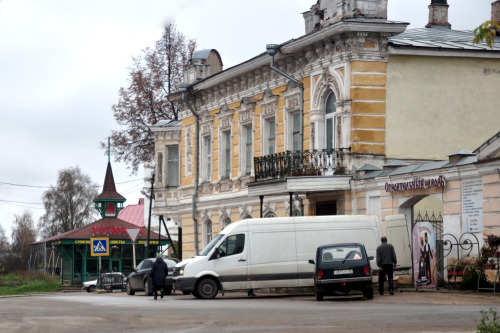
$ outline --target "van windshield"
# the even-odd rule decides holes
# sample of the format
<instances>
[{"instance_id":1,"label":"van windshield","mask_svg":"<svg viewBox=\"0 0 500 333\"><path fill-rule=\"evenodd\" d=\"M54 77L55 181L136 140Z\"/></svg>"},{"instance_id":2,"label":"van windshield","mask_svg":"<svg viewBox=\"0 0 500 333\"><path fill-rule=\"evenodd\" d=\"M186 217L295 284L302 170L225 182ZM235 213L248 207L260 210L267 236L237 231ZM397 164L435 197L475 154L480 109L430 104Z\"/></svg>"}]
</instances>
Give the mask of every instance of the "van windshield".
<instances>
[{"instance_id":1,"label":"van windshield","mask_svg":"<svg viewBox=\"0 0 500 333\"><path fill-rule=\"evenodd\" d=\"M209 244L207 244L205 248L200 252L199 256L207 256L208 254L218 242L224 235L225 234L218 234L216 237L211 240Z\"/></svg>"}]
</instances>

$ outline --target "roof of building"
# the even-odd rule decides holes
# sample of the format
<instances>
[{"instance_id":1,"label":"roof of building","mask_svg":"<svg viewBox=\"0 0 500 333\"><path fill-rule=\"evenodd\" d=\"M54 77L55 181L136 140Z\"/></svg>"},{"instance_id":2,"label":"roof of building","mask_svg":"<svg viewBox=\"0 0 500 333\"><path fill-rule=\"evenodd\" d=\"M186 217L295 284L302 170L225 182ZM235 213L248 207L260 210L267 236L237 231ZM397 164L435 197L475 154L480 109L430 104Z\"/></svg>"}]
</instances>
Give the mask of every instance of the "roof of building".
<instances>
[{"instance_id":1,"label":"roof of building","mask_svg":"<svg viewBox=\"0 0 500 333\"><path fill-rule=\"evenodd\" d=\"M179 120L161 120L152 126L155 127L172 127L179 126L181 125L181 121Z\"/></svg>"},{"instance_id":2,"label":"roof of building","mask_svg":"<svg viewBox=\"0 0 500 333\"><path fill-rule=\"evenodd\" d=\"M134 205L128 205L121 210L118 215L118 218L127 222L131 223L140 227L144 227L145 226L144 221L144 198L140 198L142 199L139 199L139 203Z\"/></svg>"},{"instance_id":3,"label":"roof of building","mask_svg":"<svg viewBox=\"0 0 500 333\"><path fill-rule=\"evenodd\" d=\"M376 170L375 167L371 168L364 165L355 171L368 171L363 175L357 179L364 180L379 177L390 176L434 170L471 164L484 162L492 159L496 159L500 158L500 132L499 132L488 140L472 153L469 150L461 149L449 155L450 156L462 155L461 159L454 163L447 161L437 161L420 164L396 167L388 170ZM480 154L484 151L484 154Z\"/></svg>"},{"instance_id":4,"label":"roof of building","mask_svg":"<svg viewBox=\"0 0 500 333\"><path fill-rule=\"evenodd\" d=\"M474 39L474 35L473 31L465 31L440 28L421 28L417 29L410 29L389 39L389 45L395 47L411 47L433 49L464 50L473 51L500 51L500 43L496 42L490 50L489 46L485 43L475 44L471 41Z\"/></svg>"},{"instance_id":5,"label":"roof of building","mask_svg":"<svg viewBox=\"0 0 500 333\"><path fill-rule=\"evenodd\" d=\"M98 195L94 201L97 201L103 199L111 199L115 200L124 201L126 200L123 196L118 193L117 193L111 166L111 164L108 160L108 163L104 182L103 189L102 193Z\"/></svg>"},{"instance_id":6,"label":"roof of building","mask_svg":"<svg viewBox=\"0 0 500 333\"><path fill-rule=\"evenodd\" d=\"M105 235L113 240L124 239L129 239L129 237L125 230L128 228L137 229L138 226L118 218L106 217L87 225L64 233L43 239L32 244L42 243L65 239L70 240L80 239L87 240L96 236ZM143 238L147 237L147 228L142 227L138 238ZM158 239L158 234L150 230L150 238ZM167 237L162 235L161 239L168 239Z\"/></svg>"}]
</instances>

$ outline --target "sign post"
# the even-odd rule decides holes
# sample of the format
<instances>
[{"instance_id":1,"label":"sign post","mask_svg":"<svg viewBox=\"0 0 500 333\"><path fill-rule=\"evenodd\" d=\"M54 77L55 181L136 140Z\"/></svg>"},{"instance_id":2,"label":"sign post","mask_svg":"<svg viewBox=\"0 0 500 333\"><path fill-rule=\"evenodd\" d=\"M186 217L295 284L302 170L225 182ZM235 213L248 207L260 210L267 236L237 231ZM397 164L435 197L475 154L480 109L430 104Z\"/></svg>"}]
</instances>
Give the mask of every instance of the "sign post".
<instances>
[{"instance_id":1,"label":"sign post","mask_svg":"<svg viewBox=\"0 0 500 333\"><path fill-rule=\"evenodd\" d=\"M141 230L140 228L126 228L126 231L128 235L132 242L133 250L133 267L135 270L136 266L136 261L135 242L139 234L140 234Z\"/></svg>"},{"instance_id":2,"label":"sign post","mask_svg":"<svg viewBox=\"0 0 500 333\"><path fill-rule=\"evenodd\" d=\"M91 238L90 240L91 256L99 256L98 275L98 283L100 287L101 285L101 257L104 256L109 256L109 237L101 237L97 238Z\"/></svg>"}]
</instances>

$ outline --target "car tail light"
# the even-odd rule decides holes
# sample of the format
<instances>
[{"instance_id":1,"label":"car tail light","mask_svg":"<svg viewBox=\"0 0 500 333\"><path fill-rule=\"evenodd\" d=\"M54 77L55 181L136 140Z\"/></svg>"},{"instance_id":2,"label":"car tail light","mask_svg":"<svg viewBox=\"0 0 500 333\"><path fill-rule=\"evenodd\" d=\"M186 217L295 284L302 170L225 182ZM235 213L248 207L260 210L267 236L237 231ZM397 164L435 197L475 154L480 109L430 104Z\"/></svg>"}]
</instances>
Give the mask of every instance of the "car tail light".
<instances>
[{"instance_id":1,"label":"car tail light","mask_svg":"<svg viewBox=\"0 0 500 333\"><path fill-rule=\"evenodd\" d=\"M363 273L364 275L368 275L369 277L370 273L370 266L364 266L363 269Z\"/></svg>"},{"instance_id":2,"label":"car tail light","mask_svg":"<svg viewBox=\"0 0 500 333\"><path fill-rule=\"evenodd\" d=\"M324 279L324 274L323 270L317 270L317 275L318 279Z\"/></svg>"}]
</instances>

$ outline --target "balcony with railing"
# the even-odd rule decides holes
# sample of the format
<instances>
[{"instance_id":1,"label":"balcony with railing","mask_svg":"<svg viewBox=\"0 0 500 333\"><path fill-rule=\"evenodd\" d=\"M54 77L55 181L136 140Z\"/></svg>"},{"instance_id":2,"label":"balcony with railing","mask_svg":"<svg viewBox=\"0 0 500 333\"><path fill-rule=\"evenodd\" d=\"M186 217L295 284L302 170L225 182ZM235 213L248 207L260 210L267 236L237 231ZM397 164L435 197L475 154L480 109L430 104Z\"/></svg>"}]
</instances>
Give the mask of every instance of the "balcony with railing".
<instances>
[{"instance_id":1,"label":"balcony with railing","mask_svg":"<svg viewBox=\"0 0 500 333\"><path fill-rule=\"evenodd\" d=\"M350 148L341 148L337 150L329 149L307 151L287 151L275 154L258 157L254 157L255 181L257 182L266 180L292 177L309 176L340 175L345 175L345 168L343 164L346 151L350 151Z\"/></svg>"}]
</instances>

